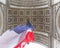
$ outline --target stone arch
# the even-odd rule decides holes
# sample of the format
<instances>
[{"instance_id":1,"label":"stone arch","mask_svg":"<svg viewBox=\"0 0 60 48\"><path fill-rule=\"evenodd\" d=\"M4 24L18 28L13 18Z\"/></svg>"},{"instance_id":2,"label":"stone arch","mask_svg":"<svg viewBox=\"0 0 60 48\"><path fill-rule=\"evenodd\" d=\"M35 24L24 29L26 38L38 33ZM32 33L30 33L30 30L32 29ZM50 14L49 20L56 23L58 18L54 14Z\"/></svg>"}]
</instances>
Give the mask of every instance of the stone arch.
<instances>
[{"instance_id":1,"label":"stone arch","mask_svg":"<svg viewBox=\"0 0 60 48\"><path fill-rule=\"evenodd\" d=\"M57 13L56 20L56 25L58 33L60 34L60 7Z\"/></svg>"}]
</instances>

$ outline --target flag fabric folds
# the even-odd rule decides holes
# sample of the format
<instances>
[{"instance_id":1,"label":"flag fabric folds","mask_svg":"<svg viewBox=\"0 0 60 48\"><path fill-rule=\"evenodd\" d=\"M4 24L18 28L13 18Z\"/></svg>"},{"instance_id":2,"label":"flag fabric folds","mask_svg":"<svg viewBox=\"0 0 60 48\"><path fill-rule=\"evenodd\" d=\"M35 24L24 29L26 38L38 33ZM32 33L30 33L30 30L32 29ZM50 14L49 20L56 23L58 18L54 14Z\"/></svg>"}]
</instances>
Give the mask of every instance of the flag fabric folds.
<instances>
[{"instance_id":1,"label":"flag fabric folds","mask_svg":"<svg viewBox=\"0 0 60 48\"><path fill-rule=\"evenodd\" d=\"M0 47L3 48L10 48L10 45L13 44L11 48L16 48L21 47L19 48L24 48L24 47L27 43L35 41L34 40L34 36L33 32L34 28L32 24L28 21L26 24L27 25L19 25L12 29L10 29L3 33L0 37ZM15 43L15 44L14 45L14 43ZM15 47L15 45L16 45L16 46Z\"/></svg>"},{"instance_id":2,"label":"flag fabric folds","mask_svg":"<svg viewBox=\"0 0 60 48\"><path fill-rule=\"evenodd\" d=\"M30 29L29 28L26 32L25 38L23 40L18 42L18 44L13 48L25 48L23 47L27 44L29 44L29 42L34 42L34 34L32 30Z\"/></svg>"}]
</instances>

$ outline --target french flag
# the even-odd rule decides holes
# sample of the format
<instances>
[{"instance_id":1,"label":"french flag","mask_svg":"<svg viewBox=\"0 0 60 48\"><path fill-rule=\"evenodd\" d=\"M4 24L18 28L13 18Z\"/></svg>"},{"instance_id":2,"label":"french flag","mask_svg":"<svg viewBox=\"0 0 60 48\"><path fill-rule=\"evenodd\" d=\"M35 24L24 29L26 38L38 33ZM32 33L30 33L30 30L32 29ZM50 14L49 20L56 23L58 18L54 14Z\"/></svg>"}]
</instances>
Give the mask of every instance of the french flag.
<instances>
[{"instance_id":1,"label":"french flag","mask_svg":"<svg viewBox=\"0 0 60 48\"><path fill-rule=\"evenodd\" d=\"M34 40L34 36L33 32L34 28L32 24L28 21L27 21L26 25L19 25L12 29L10 29L4 32L0 37L0 47L3 48L24 48L24 47L27 43L35 41Z\"/></svg>"},{"instance_id":2,"label":"french flag","mask_svg":"<svg viewBox=\"0 0 60 48\"><path fill-rule=\"evenodd\" d=\"M23 47L27 44L29 44L29 42L34 42L34 34L32 30L31 29L27 29L27 30L24 35L25 35L24 38L25 39L20 40L16 46L13 48L25 48Z\"/></svg>"},{"instance_id":3,"label":"french flag","mask_svg":"<svg viewBox=\"0 0 60 48\"><path fill-rule=\"evenodd\" d=\"M32 24L30 22L28 18L27 21L27 22L25 26L22 27L26 30L22 32L21 30L22 34L20 37L20 39L17 45L13 47L16 48L24 48L24 46L30 42L34 42L34 33L33 32L34 28Z\"/></svg>"}]
</instances>

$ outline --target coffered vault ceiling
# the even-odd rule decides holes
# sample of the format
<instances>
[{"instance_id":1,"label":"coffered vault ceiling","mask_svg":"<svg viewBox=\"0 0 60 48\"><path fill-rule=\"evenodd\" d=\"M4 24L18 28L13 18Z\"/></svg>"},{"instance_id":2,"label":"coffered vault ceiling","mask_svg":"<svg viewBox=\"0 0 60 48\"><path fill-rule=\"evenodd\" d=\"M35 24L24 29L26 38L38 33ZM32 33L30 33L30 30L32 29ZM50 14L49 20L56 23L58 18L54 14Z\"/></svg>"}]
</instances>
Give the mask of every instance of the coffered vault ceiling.
<instances>
[{"instance_id":1,"label":"coffered vault ceiling","mask_svg":"<svg viewBox=\"0 0 60 48\"><path fill-rule=\"evenodd\" d=\"M47 5L48 4L48 0L8 0L10 5L12 5L24 7L31 7L40 6Z\"/></svg>"}]
</instances>

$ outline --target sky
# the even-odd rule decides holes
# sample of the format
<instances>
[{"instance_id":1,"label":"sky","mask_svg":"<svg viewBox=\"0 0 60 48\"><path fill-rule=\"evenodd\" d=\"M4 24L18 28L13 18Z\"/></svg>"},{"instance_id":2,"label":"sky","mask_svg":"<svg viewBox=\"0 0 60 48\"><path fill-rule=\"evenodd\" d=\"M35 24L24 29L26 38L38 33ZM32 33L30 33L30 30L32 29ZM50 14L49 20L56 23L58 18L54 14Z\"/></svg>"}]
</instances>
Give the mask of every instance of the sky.
<instances>
[{"instance_id":1,"label":"sky","mask_svg":"<svg viewBox=\"0 0 60 48\"><path fill-rule=\"evenodd\" d=\"M0 0L0 2L1 2L5 4L6 2L6 0Z\"/></svg>"},{"instance_id":2,"label":"sky","mask_svg":"<svg viewBox=\"0 0 60 48\"><path fill-rule=\"evenodd\" d=\"M60 2L60 0L54 0L54 4L58 2Z\"/></svg>"}]
</instances>

